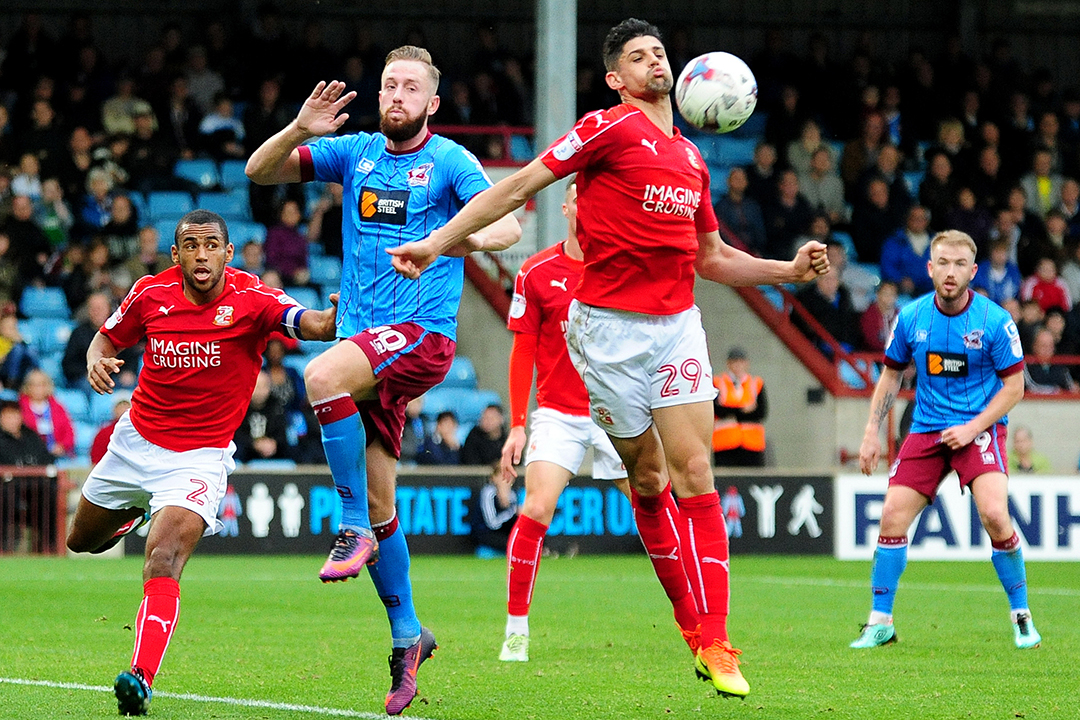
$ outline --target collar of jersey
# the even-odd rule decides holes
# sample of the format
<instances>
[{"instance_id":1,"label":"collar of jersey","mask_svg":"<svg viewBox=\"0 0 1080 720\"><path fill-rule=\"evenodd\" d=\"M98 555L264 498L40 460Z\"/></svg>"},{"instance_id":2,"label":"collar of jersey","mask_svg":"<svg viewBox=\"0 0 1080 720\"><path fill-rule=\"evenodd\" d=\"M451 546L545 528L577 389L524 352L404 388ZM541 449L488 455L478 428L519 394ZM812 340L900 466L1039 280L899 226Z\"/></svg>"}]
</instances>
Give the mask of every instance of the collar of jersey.
<instances>
[{"instance_id":1,"label":"collar of jersey","mask_svg":"<svg viewBox=\"0 0 1080 720\"><path fill-rule=\"evenodd\" d=\"M421 143L414 148L408 150L400 151L391 150L387 145L386 152L392 155L399 156L411 154L418 152L424 148L433 135L429 128L426 135Z\"/></svg>"}]
</instances>

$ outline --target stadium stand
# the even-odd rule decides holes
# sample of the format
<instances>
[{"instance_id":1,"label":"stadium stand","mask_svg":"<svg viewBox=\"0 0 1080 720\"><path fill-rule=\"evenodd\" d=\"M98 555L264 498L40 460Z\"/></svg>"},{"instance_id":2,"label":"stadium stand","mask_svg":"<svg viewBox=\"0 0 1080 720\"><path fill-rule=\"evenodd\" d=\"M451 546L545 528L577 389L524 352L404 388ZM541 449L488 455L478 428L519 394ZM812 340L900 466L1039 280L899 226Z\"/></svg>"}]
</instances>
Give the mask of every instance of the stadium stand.
<instances>
[{"instance_id":1,"label":"stadium stand","mask_svg":"<svg viewBox=\"0 0 1080 720\"><path fill-rule=\"evenodd\" d=\"M28 318L46 318L67 319L72 316L64 293L59 287L41 287L31 286L24 289L19 308L21 313Z\"/></svg>"}]
</instances>

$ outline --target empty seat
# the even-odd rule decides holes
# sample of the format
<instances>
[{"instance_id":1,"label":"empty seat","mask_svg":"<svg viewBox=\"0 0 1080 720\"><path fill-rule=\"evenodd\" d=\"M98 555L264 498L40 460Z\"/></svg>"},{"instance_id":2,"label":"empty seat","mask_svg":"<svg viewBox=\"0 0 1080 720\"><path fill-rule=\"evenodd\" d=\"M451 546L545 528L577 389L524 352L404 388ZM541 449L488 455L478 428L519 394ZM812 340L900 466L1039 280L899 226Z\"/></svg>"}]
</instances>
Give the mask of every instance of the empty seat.
<instances>
[{"instance_id":1,"label":"empty seat","mask_svg":"<svg viewBox=\"0 0 1080 720\"><path fill-rule=\"evenodd\" d=\"M158 242L158 251L166 254L170 253L174 242L177 223L176 219L161 219L155 221L153 224L159 235Z\"/></svg>"},{"instance_id":2,"label":"empty seat","mask_svg":"<svg viewBox=\"0 0 1080 720\"><path fill-rule=\"evenodd\" d=\"M83 390L58 388L54 392L54 397L67 411L73 421L82 422L93 424L93 419L91 414L89 400L87 395Z\"/></svg>"},{"instance_id":3,"label":"empty seat","mask_svg":"<svg viewBox=\"0 0 1080 720\"><path fill-rule=\"evenodd\" d=\"M720 137L717 149L719 154L714 160L729 165L745 165L752 162L755 148L758 142L758 138L748 137L743 138L729 137Z\"/></svg>"},{"instance_id":4,"label":"empty seat","mask_svg":"<svg viewBox=\"0 0 1080 720\"><path fill-rule=\"evenodd\" d=\"M181 191L158 191L149 194L147 200L150 217L155 220L170 219L174 221L194 209L191 195Z\"/></svg>"},{"instance_id":5,"label":"empty seat","mask_svg":"<svg viewBox=\"0 0 1080 720\"><path fill-rule=\"evenodd\" d=\"M130 401L131 393L117 389L113 394L100 395L96 393L90 393L89 410L89 417L92 422L100 426L111 421L113 416L113 409L116 403L122 400L126 400Z\"/></svg>"},{"instance_id":6,"label":"empty seat","mask_svg":"<svg viewBox=\"0 0 1080 720\"><path fill-rule=\"evenodd\" d=\"M312 281L327 289L334 290L340 285L342 259L325 256L309 256L309 269Z\"/></svg>"},{"instance_id":7,"label":"empty seat","mask_svg":"<svg viewBox=\"0 0 1080 720\"><path fill-rule=\"evenodd\" d=\"M29 344L42 356L46 356L64 352L74 325L73 321L56 318L35 317L19 322L19 330L24 339Z\"/></svg>"},{"instance_id":8,"label":"empty seat","mask_svg":"<svg viewBox=\"0 0 1080 720\"><path fill-rule=\"evenodd\" d=\"M76 455L88 458L91 447L99 429L98 427L91 423L81 422L74 422L75 438L75 449Z\"/></svg>"},{"instance_id":9,"label":"empty seat","mask_svg":"<svg viewBox=\"0 0 1080 720\"><path fill-rule=\"evenodd\" d=\"M235 220L244 221L250 219L248 197L244 194L210 192L200 194L196 203L198 207L219 214L228 222Z\"/></svg>"},{"instance_id":10,"label":"empty seat","mask_svg":"<svg viewBox=\"0 0 1080 720\"><path fill-rule=\"evenodd\" d=\"M474 389L477 387L477 379L475 370L473 364L467 357L459 356L454 358L451 368L440 385L440 387Z\"/></svg>"},{"instance_id":11,"label":"empty seat","mask_svg":"<svg viewBox=\"0 0 1080 720\"><path fill-rule=\"evenodd\" d=\"M40 288L31 286L24 290L20 303L20 310L25 316L33 318L52 318L69 319L71 314L66 298L61 288L51 287Z\"/></svg>"},{"instance_id":12,"label":"empty seat","mask_svg":"<svg viewBox=\"0 0 1080 720\"><path fill-rule=\"evenodd\" d=\"M214 160L197 158L198 159L182 159L177 161L172 172L177 177L191 181L203 189L208 189L218 186L219 182L218 168Z\"/></svg>"},{"instance_id":13,"label":"empty seat","mask_svg":"<svg viewBox=\"0 0 1080 720\"><path fill-rule=\"evenodd\" d=\"M227 189L239 187L247 187L249 181L245 173L246 162L242 160L226 160L221 163L220 170L220 181L222 186Z\"/></svg>"},{"instance_id":14,"label":"empty seat","mask_svg":"<svg viewBox=\"0 0 1080 720\"><path fill-rule=\"evenodd\" d=\"M265 241L266 233L266 227L257 222L244 220L228 221L228 228L230 240L238 250L248 241L251 240L261 244Z\"/></svg>"},{"instance_id":15,"label":"empty seat","mask_svg":"<svg viewBox=\"0 0 1080 720\"><path fill-rule=\"evenodd\" d=\"M520 135L511 135L510 140L510 149L511 159L516 162L530 162L534 157L534 151L530 140L526 136Z\"/></svg>"}]
</instances>

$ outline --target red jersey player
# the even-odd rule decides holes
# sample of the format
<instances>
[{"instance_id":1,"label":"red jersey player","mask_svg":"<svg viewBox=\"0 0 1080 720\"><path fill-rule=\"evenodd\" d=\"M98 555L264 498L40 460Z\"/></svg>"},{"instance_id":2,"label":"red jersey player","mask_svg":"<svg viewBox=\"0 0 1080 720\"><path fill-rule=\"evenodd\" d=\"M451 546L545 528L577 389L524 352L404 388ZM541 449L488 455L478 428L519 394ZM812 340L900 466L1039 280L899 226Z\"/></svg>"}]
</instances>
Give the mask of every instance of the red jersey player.
<instances>
[{"instance_id":1,"label":"red jersey player","mask_svg":"<svg viewBox=\"0 0 1080 720\"><path fill-rule=\"evenodd\" d=\"M534 367L537 375L537 409L531 416L531 439L526 456L525 500L508 541L508 613L505 638L499 660L528 662L529 635L528 614L546 532L552 520L560 494L579 467L590 446L594 450L593 477L611 480L629 497L625 468L604 432L590 419L588 394L567 353L565 334L568 307L582 270L582 253L576 237L576 184L569 183L562 211L569 221L568 239L529 258L518 273L507 327L515 334L510 361L510 393L511 429L503 448L501 463L504 481L511 482L517 475L513 465L519 463L526 444L525 421ZM688 592L683 595L696 626L696 612Z\"/></svg>"},{"instance_id":2,"label":"red jersey player","mask_svg":"<svg viewBox=\"0 0 1080 720\"><path fill-rule=\"evenodd\" d=\"M577 172L579 199L578 235L584 254L584 271L569 312L568 350L589 392L593 420L606 430L628 471L637 526L658 576L669 595L690 581L701 628L682 628L689 642L698 643L694 667L721 694L743 697L750 692L727 634L729 549L710 463L714 391L705 337L693 295L694 274L729 286L803 282L829 270L824 244L811 241L801 247L792 261L762 260L736 250L722 241L710 202L709 175L699 151L674 127L670 94L674 79L657 27L631 18L609 31L603 48L607 85L619 93L623 104L588 115L533 162L473 199L453 220L421 241L388 250L399 273L416 278L434 259L462 242L470 232L511 211L558 178Z\"/></svg>"},{"instance_id":3,"label":"red jersey player","mask_svg":"<svg viewBox=\"0 0 1080 720\"><path fill-rule=\"evenodd\" d=\"M224 219L213 213L199 209L184 216L177 225L172 253L175 265L162 273L138 280L118 309L99 330L87 352L88 380L96 393L111 393L122 363L116 352L146 338L143 368L128 411L118 420L106 453L87 478L67 544L73 552L102 552L140 524L148 513L151 518L143 569L144 597L135 622L135 647L130 670L119 674L114 687L121 715L146 715L151 696L151 687L179 615L179 577L200 536L220 530L217 509L225 492L227 475L234 469L232 439L249 403L268 336L277 329L297 338L332 340L335 333L335 309L309 311L281 292L264 285L253 275L226 267L234 252Z\"/></svg>"}]
</instances>

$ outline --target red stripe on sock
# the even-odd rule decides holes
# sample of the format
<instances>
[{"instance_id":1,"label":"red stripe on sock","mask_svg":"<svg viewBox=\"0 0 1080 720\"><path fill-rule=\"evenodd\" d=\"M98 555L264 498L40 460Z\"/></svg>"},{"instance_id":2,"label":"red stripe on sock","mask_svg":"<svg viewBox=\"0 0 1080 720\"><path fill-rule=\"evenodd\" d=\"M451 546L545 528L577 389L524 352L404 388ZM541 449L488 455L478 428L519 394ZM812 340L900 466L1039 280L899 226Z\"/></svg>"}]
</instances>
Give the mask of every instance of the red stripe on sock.
<instances>
[{"instance_id":1,"label":"red stripe on sock","mask_svg":"<svg viewBox=\"0 0 1080 720\"><path fill-rule=\"evenodd\" d=\"M681 628L692 632L698 625L698 606L692 588L692 582L687 576L683 560L684 553L680 538L685 521L675 503L669 484L658 496L643 496L632 489L632 504L640 538L650 558L657 576L672 605L676 621Z\"/></svg>"},{"instance_id":2,"label":"red stripe on sock","mask_svg":"<svg viewBox=\"0 0 1080 720\"><path fill-rule=\"evenodd\" d=\"M312 408L320 425L326 425L343 419L358 412L356 404L348 394L317 401L312 403Z\"/></svg>"},{"instance_id":3,"label":"red stripe on sock","mask_svg":"<svg viewBox=\"0 0 1080 720\"><path fill-rule=\"evenodd\" d=\"M395 533L399 526L399 522L397 514L395 513L391 520L384 524L371 527L374 533L377 541L381 542Z\"/></svg>"},{"instance_id":4,"label":"red stripe on sock","mask_svg":"<svg viewBox=\"0 0 1080 720\"><path fill-rule=\"evenodd\" d=\"M902 546L908 544L908 538L905 536L879 536L878 541L878 546L889 547L893 547Z\"/></svg>"},{"instance_id":5,"label":"red stripe on sock","mask_svg":"<svg viewBox=\"0 0 1080 720\"><path fill-rule=\"evenodd\" d=\"M992 548L996 550L1008 552L1016 549L1020 544L1020 539L1018 534L1014 531L1013 535L1007 540L1000 542L992 541Z\"/></svg>"},{"instance_id":6,"label":"red stripe on sock","mask_svg":"<svg viewBox=\"0 0 1080 720\"><path fill-rule=\"evenodd\" d=\"M685 529L680 532L685 553L684 564L698 602L702 634L701 638L702 646L707 647L718 639L724 641L729 640L726 625L730 602L728 538L718 495L716 491L703 495L679 499L679 508L686 520Z\"/></svg>"},{"instance_id":7,"label":"red stripe on sock","mask_svg":"<svg viewBox=\"0 0 1080 720\"><path fill-rule=\"evenodd\" d=\"M541 558L544 538L549 527L523 514L517 519L509 537L507 545L507 555L508 573L507 578L508 614L515 616L527 616Z\"/></svg>"},{"instance_id":8,"label":"red stripe on sock","mask_svg":"<svg viewBox=\"0 0 1080 720\"><path fill-rule=\"evenodd\" d=\"M152 685L154 678L159 670L178 618L180 605L180 589L177 581L169 576L148 579L144 584L144 598L137 615L135 631L136 639L131 666L141 670L148 684Z\"/></svg>"}]
</instances>

